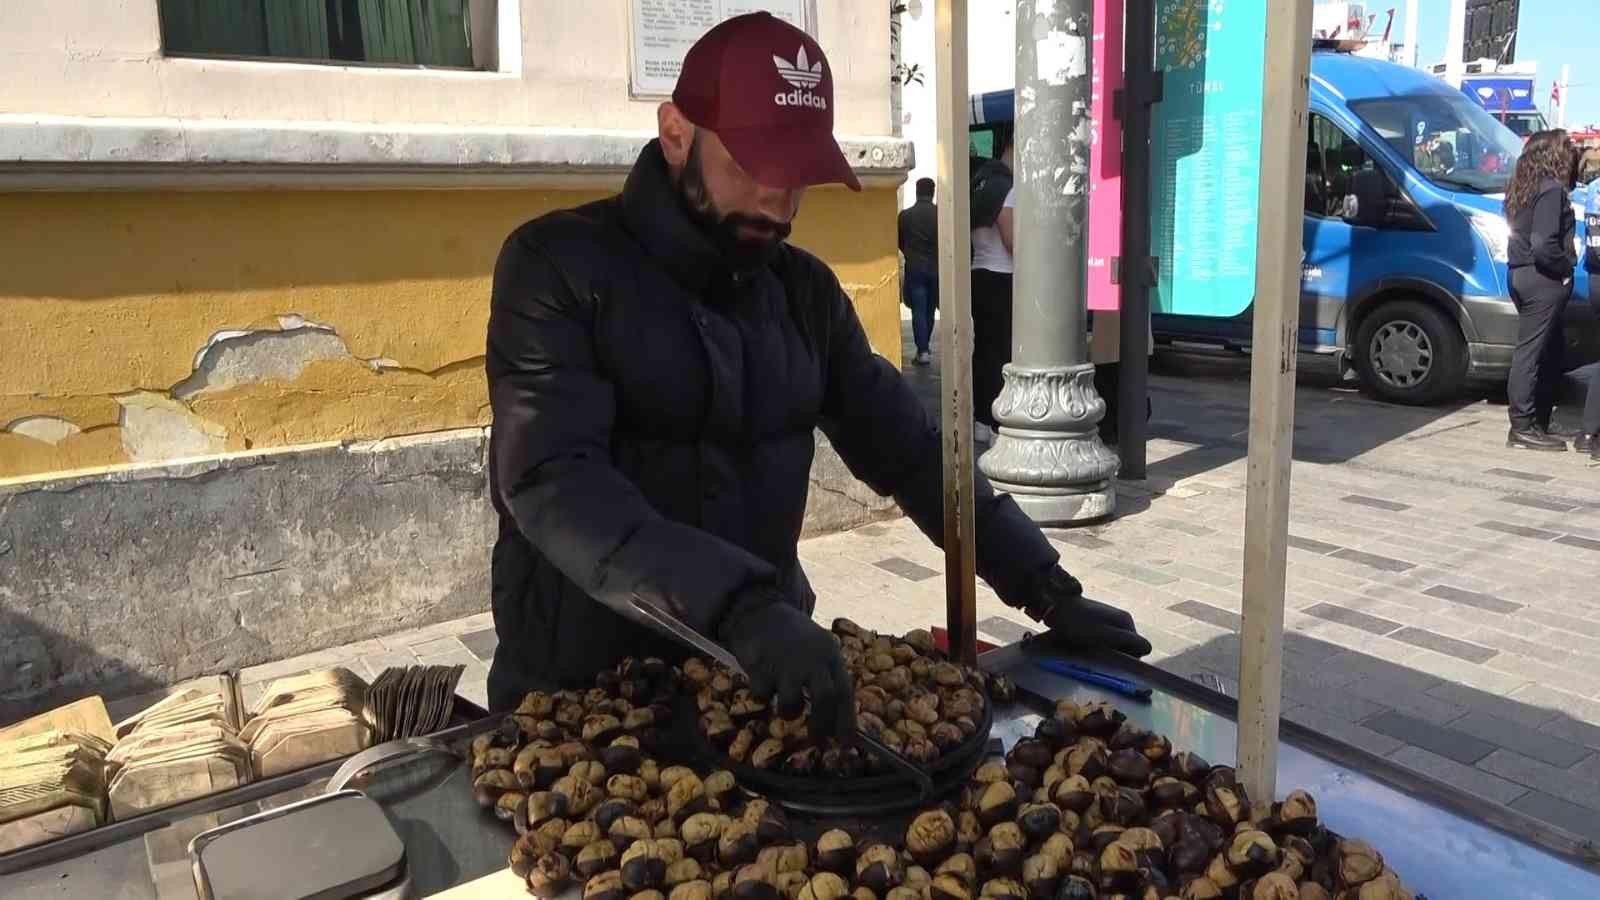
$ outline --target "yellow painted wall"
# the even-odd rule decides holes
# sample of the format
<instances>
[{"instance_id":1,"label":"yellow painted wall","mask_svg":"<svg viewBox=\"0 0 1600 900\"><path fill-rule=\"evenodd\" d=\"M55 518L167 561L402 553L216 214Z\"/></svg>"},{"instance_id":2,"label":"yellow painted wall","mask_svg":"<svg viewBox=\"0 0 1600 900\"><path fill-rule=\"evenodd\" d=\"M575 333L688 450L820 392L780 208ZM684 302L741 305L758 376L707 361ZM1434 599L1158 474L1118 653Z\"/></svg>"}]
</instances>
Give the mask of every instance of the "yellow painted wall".
<instances>
[{"instance_id":1,"label":"yellow painted wall","mask_svg":"<svg viewBox=\"0 0 1600 900\"><path fill-rule=\"evenodd\" d=\"M519 223L552 209L583 203L598 194L554 191L324 191L314 192L0 193L0 478L57 473L130 461L130 446L148 459L149 449L121 427L129 404L193 420L209 450L237 450L331 440L367 439L489 423L482 364L491 267L504 236ZM793 240L829 261L854 300L875 348L898 364L900 349L894 190L882 189L857 195L841 190L815 190L806 199ZM311 362L293 381L261 381L172 401L170 392L192 374L197 355L218 331L276 329L287 314L333 327L351 356ZM54 444L7 430L37 415L62 419L82 430ZM391 360L380 370L364 361Z\"/></svg>"}]
</instances>

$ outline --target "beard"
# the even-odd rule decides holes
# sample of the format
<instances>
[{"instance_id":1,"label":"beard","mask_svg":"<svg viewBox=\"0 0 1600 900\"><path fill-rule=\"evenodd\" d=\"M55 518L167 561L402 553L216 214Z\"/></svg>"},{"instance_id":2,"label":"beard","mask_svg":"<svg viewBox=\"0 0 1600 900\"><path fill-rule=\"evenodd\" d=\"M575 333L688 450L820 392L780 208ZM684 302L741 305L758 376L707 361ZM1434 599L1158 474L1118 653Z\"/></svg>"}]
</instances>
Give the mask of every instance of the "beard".
<instances>
[{"instance_id":1,"label":"beard","mask_svg":"<svg viewBox=\"0 0 1600 900\"><path fill-rule=\"evenodd\" d=\"M706 184L700 152L700 139L698 133L693 140L688 158L677 180L681 200L688 217L707 237L734 271L751 271L770 262L783 242L791 233L791 225L764 217L737 213L725 213L718 208Z\"/></svg>"}]
</instances>

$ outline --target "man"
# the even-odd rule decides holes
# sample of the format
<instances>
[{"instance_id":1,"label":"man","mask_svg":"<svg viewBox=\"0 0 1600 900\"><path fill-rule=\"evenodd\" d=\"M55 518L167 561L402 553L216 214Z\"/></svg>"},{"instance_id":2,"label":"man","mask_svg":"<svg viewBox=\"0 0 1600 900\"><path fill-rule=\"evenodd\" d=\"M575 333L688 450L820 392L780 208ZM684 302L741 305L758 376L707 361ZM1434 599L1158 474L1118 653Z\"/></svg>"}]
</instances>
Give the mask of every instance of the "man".
<instances>
[{"instance_id":1,"label":"man","mask_svg":"<svg viewBox=\"0 0 1600 900\"><path fill-rule=\"evenodd\" d=\"M1009 128L997 128L994 133L994 157L982 164L973 177L971 303L973 323L972 372L975 432L979 440L987 444L998 425L993 416L993 405L1004 387L1003 367L1010 362L1012 346L1015 197L1013 182L1013 136Z\"/></svg>"},{"instance_id":2,"label":"man","mask_svg":"<svg viewBox=\"0 0 1600 900\"><path fill-rule=\"evenodd\" d=\"M913 336L916 350L914 364L924 366L931 364L930 343L934 325L934 310L938 302L937 208L934 202L935 184L931 178L920 178L916 184L916 200L914 205L902 211L898 218L898 246L905 258L904 301L911 310L913 319Z\"/></svg>"},{"instance_id":3,"label":"man","mask_svg":"<svg viewBox=\"0 0 1600 900\"><path fill-rule=\"evenodd\" d=\"M619 612L638 602L664 610L731 649L750 676L753 689L793 716L810 700L813 735L845 735L854 730L853 691L835 639L808 616L816 601L797 559L816 426L820 425L854 473L881 493L893 495L924 532L938 536L942 523L940 435L898 372L871 350L850 302L825 264L785 242L806 186L830 183L860 186L831 135L834 99L831 68L811 37L767 14L751 14L715 26L688 52L672 100L658 108L658 139L645 146L619 196L528 222L508 237L496 265L486 361L492 407L491 495L501 521L492 563L493 607L499 643L489 677L490 707L505 710L534 687L580 684L626 655L684 656L671 642ZM1071 644L1149 652L1127 613L1086 600L1046 539L1009 498L997 497L981 479L974 498L979 572L1009 604L1023 607Z\"/></svg>"}]
</instances>

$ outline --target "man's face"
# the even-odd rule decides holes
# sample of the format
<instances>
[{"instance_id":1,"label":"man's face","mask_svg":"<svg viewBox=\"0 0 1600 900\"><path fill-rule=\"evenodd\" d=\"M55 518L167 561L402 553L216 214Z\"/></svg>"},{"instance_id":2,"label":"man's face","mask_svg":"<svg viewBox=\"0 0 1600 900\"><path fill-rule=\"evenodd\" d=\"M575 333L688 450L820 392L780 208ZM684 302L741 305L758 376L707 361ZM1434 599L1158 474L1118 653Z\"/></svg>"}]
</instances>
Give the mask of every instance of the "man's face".
<instances>
[{"instance_id":1,"label":"man's face","mask_svg":"<svg viewBox=\"0 0 1600 900\"><path fill-rule=\"evenodd\" d=\"M662 124L662 146L689 215L706 230L733 264L742 267L762 264L789 235L804 189L783 189L760 185L740 167L714 132L696 128L685 121Z\"/></svg>"}]
</instances>

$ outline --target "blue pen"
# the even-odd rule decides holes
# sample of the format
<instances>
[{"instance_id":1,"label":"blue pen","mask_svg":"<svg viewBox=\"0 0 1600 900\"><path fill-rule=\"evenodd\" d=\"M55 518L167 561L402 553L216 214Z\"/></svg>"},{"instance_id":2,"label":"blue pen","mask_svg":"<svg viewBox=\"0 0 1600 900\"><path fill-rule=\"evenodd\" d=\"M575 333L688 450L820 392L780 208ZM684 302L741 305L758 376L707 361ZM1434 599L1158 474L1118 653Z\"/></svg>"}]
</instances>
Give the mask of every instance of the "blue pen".
<instances>
[{"instance_id":1,"label":"blue pen","mask_svg":"<svg viewBox=\"0 0 1600 900\"><path fill-rule=\"evenodd\" d=\"M1148 701L1152 694L1151 689L1128 679L1099 672L1074 664L1054 659L1037 659L1035 664L1044 670L1076 679L1085 683L1102 687L1131 698Z\"/></svg>"}]
</instances>

